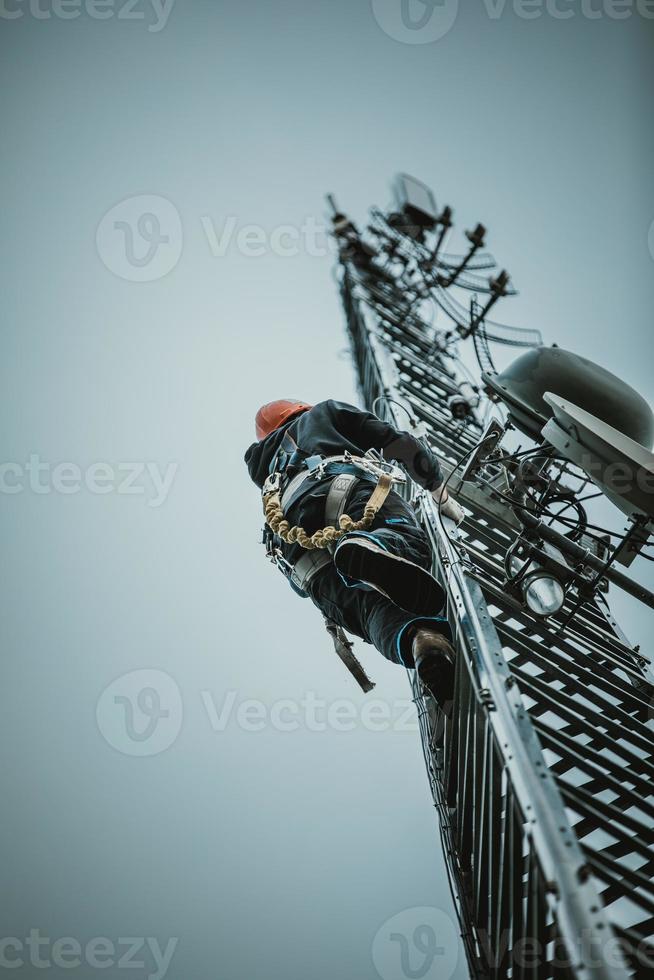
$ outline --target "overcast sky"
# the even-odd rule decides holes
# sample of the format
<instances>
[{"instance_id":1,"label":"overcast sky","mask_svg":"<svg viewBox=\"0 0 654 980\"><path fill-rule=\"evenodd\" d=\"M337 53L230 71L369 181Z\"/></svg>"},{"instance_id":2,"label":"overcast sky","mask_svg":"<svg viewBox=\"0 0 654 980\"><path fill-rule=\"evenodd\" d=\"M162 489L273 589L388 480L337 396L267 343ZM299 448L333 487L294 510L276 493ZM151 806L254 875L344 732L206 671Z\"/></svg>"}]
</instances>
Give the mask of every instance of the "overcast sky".
<instances>
[{"instance_id":1,"label":"overcast sky","mask_svg":"<svg viewBox=\"0 0 654 980\"><path fill-rule=\"evenodd\" d=\"M411 0L403 21L401 0L226 3L192 0L59 4L4 0L0 14L2 129L2 431L3 491L4 783L2 819L6 847L3 936L21 941L2 949L32 977L37 955L52 964L51 974L95 976L295 980L402 980L405 976L390 931L408 936L429 915L444 950L423 975L460 980L467 975L460 953L406 676L359 642L358 652L378 686L366 700L336 659L314 609L296 598L262 556L260 502L242 463L259 403L281 396L356 399L330 254L322 231L326 190L361 222L369 204L386 205L392 174L405 169L433 185L439 204L452 204L459 229L487 224L489 245L521 291L501 312L507 321L541 328L546 338L598 360L652 399L653 253L652 10L601 0L532 4L480 2L429 7ZM651 617L615 596L634 642L651 634ZM129 952L125 937L140 937L142 950Z\"/></svg>"}]
</instances>

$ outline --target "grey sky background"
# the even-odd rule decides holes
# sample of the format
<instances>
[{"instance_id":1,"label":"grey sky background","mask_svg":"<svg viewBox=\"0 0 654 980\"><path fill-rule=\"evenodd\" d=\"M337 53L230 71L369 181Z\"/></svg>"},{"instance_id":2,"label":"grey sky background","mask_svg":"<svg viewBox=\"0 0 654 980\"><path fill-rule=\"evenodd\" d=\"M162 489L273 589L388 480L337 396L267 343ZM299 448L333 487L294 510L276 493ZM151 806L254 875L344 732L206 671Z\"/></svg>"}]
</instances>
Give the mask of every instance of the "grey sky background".
<instances>
[{"instance_id":1,"label":"grey sky background","mask_svg":"<svg viewBox=\"0 0 654 980\"><path fill-rule=\"evenodd\" d=\"M75 19L37 17L38 8L6 0L0 20L3 222L0 258L2 289L2 460L23 467L34 454L50 466L33 489L3 495L2 631L5 657L2 826L5 843L2 936L93 937L179 939L167 976L176 978L361 980L376 977L372 941L385 922L404 910L430 906L452 914L417 732L402 722L409 691L405 675L359 642L357 646L394 724L365 722L365 700L334 656L314 608L294 597L259 549L260 501L242 463L258 404L280 396L356 399L330 253L306 228L324 221L324 191L361 222L370 203L387 204L392 174L405 169L433 185L439 203L453 205L459 233L479 220L489 227L488 244L521 291L500 316L601 362L653 400L652 361L654 146L651 123L653 21L637 10L618 21L609 2L558 3L572 18L519 16L514 5L446 4L434 14L454 21L444 36L425 44L397 40L398 2L291 2L232 4L176 0L165 23L144 3L126 20L122 0L101 21L84 5ZM169 674L171 715L160 724L170 746L142 759L120 728L130 681L101 695L116 679L139 669ZM126 234L113 221L135 222L146 194L166 199L152 206L168 239L150 267L126 263ZM300 705L298 730L283 731L269 718L244 725L237 707L252 698L268 712L284 698ZM59 462L104 474L108 492L57 492L51 473ZM347 698L357 720L313 732L307 695L328 704ZM652 618L616 594L613 607L646 651ZM147 948L142 968L82 966L79 976L156 976ZM466 977L463 959L444 925L446 952L438 977ZM130 493L117 491L130 463L142 467ZM171 466L172 484L162 498L151 481ZM150 282L135 281L160 262L172 267ZM41 975L24 949L21 976ZM148 247L135 238L137 261Z\"/></svg>"}]
</instances>

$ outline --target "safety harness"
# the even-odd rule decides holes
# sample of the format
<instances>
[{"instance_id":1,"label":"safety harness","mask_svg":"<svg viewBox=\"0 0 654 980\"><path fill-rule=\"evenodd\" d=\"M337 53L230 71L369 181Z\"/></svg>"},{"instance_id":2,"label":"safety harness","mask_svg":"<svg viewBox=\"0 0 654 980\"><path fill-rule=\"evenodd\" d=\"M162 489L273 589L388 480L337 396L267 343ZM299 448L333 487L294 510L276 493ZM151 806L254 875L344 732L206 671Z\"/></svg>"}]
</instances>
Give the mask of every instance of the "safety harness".
<instances>
[{"instance_id":1,"label":"safety harness","mask_svg":"<svg viewBox=\"0 0 654 980\"><path fill-rule=\"evenodd\" d=\"M309 456L302 451L287 431L270 465L269 474L261 491L265 518L264 541L268 558L282 571L298 595L308 597L307 587L318 572L331 562L335 545L347 533L369 529L395 483L407 482L404 473L370 449L362 458L346 452L342 455L326 457L316 454ZM291 507L320 482L328 478L332 478L325 500L324 527L310 535L300 526L292 526L285 516ZM352 644L340 626L325 617L326 628L332 637L336 651L365 692L375 687L352 651ZM353 491L360 482L367 482L374 486L361 519L356 521L344 512ZM282 543L299 545L306 552L293 564L283 554Z\"/></svg>"}]
</instances>

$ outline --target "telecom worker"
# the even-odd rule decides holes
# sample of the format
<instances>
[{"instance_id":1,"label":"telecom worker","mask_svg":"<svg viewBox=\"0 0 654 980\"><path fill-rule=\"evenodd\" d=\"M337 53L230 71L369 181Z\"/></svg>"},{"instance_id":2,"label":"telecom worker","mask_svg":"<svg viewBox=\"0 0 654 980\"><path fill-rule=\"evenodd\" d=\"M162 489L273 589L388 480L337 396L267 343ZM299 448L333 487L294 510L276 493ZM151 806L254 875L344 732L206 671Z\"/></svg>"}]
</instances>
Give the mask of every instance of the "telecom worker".
<instances>
[{"instance_id":1,"label":"telecom worker","mask_svg":"<svg viewBox=\"0 0 654 980\"><path fill-rule=\"evenodd\" d=\"M392 479L401 473L385 461L392 460L402 464L410 477L432 494L444 514L459 524L464 515L459 505L447 493L437 458L416 439L369 413L331 399L312 406L295 400L279 400L264 405L256 414L256 442L248 448L245 459L252 480L262 489L266 522L264 537L269 555L286 575L295 591L310 597L328 621L373 644L388 660L417 670L423 684L447 712L453 696L454 654L449 626L442 615L445 593L430 571L432 559L430 544L408 503L392 487Z\"/></svg>"}]
</instances>

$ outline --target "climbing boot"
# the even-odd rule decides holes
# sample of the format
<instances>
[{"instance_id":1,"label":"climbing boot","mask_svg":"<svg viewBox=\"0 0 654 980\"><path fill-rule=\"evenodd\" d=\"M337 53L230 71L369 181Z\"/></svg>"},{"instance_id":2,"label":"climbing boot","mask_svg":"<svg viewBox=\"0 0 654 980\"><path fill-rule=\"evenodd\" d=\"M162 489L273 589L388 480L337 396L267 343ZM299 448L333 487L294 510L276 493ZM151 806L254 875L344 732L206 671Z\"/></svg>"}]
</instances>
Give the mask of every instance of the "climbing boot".
<instances>
[{"instance_id":1,"label":"climbing boot","mask_svg":"<svg viewBox=\"0 0 654 980\"><path fill-rule=\"evenodd\" d=\"M370 586L407 611L420 615L432 615L439 612L445 601L445 593L434 577L426 570L406 559L398 557L365 537L344 537L338 545L334 554L334 563L338 571L347 578Z\"/></svg>"},{"instance_id":2,"label":"climbing boot","mask_svg":"<svg viewBox=\"0 0 654 980\"><path fill-rule=\"evenodd\" d=\"M422 682L446 715L451 718L454 690L455 666L455 651L448 639L443 635L430 628L417 629L412 644L412 652L415 668Z\"/></svg>"}]
</instances>

